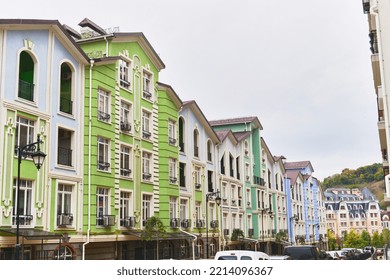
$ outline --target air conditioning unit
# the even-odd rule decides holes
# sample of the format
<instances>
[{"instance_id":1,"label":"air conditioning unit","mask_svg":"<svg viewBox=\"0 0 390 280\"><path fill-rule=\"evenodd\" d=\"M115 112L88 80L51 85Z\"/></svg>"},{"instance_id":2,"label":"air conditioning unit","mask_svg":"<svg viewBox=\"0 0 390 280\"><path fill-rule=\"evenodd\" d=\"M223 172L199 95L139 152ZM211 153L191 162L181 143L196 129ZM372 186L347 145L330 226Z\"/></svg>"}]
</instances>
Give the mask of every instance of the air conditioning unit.
<instances>
[{"instance_id":1,"label":"air conditioning unit","mask_svg":"<svg viewBox=\"0 0 390 280\"><path fill-rule=\"evenodd\" d=\"M170 223L170 227L173 228L177 228L178 226L178 219L176 218L172 218L174 219L171 219Z\"/></svg>"},{"instance_id":2,"label":"air conditioning unit","mask_svg":"<svg viewBox=\"0 0 390 280\"><path fill-rule=\"evenodd\" d=\"M60 226L64 226L71 225L73 220L73 216L70 214L62 214L58 216L58 225Z\"/></svg>"},{"instance_id":3,"label":"air conditioning unit","mask_svg":"<svg viewBox=\"0 0 390 280\"><path fill-rule=\"evenodd\" d=\"M218 226L218 221L214 220L210 222L210 227L213 228L217 228Z\"/></svg>"},{"instance_id":4,"label":"air conditioning unit","mask_svg":"<svg viewBox=\"0 0 390 280\"><path fill-rule=\"evenodd\" d=\"M253 236L254 234L254 229L253 228L249 228L248 231L248 236Z\"/></svg>"},{"instance_id":5,"label":"air conditioning unit","mask_svg":"<svg viewBox=\"0 0 390 280\"><path fill-rule=\"evenodd\" d=\"M196 221L196 227L198 228L202 228L206 225L204 225L204 220L199 220L201 219L197 220Z\"/></svg>"},{"instance_id":6,"label":"air conditioning unit","mask_svg":"<svg viewBox=\"0 0 390 280\"><path fill-rule=\"evenodd\" d=\"M134 217L130 217L126 219L125 218L123 226L126 227L130 228L135 226L135 221Z\"/></svg>"},{"instance_id":7,"label":"air conditioning unit","mask_svg":"<svg viewBox=\"0 0 390 280\"><path fill-rule=\"evenodd\" d=\"M103 219L103 226L109 227L110 226L114 226L115 222L115 216L113 215L106 215L108 216L104 216Z\"/></svg>"},{"instance_id":8,"label":"air conditioning unit","mask_svg":"<svg viewBox=\"0 0 390 280\"><path fill-rule=\"evenodd\" d=\"M181 227L185 228L189 228L190 226L190 220L188 219L184 219L181 224Z\"/></svg>"}]
</instances>

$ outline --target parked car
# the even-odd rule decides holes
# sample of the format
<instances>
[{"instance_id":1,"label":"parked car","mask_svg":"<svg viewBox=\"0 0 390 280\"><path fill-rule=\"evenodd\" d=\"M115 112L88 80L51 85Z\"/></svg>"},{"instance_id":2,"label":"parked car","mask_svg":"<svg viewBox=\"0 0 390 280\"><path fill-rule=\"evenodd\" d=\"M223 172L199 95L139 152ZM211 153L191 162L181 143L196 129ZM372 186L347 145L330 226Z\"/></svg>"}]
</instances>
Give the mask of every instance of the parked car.
<instances>
[{"instance_id":1,"label":"parked car","mask_svg":"<svg viewBox=\"0 0 390 280\"><path fill-rule=\"evenodd\" d=\"M242 250L227 250L225 251L221 251L217 252L214 258L214 260L268 260L270 259L269 255L263 252L256 251Z\"/></svg>"},{"instance_id":2,"label":"parked car","mask_svg":"<svg viewBox=\"0 0 390 280\"><path fill-rule=\"evenodd\" d=\"M320 256L319 250L316 246L312 245L296 245L294 246L286 246L284 249L283 255L288 255L291 259L292 260L316 260L321 259Z\"/></svg>"},{"instance_id":3,"label":"parked car","mask_svg":"<svg viewBox=\"0 0 390 280\"><path fill-rule=\"evenodd\" d=\"M272 260L291 260L290 256L284 255L269 255L271 261Z\"/></svg>"}]
</instances>

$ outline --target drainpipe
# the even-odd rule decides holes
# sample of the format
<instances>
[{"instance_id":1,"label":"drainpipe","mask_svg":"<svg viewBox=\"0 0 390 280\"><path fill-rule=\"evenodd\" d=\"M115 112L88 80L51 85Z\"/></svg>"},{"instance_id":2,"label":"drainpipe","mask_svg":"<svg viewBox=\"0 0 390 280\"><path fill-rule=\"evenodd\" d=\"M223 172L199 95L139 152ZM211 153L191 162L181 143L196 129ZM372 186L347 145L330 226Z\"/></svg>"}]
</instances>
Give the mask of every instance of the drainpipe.
<instances>
[{"instance_id":1,"label":"drainpipe","mask_svg":"<svg viewBox=\"0 0 390 280\"><path fill-rule=\"evenodd\" d=\"M180 231L193 237L195 238L192 241L192 252L193 260L195 260L195 243L197 239L197 236L189 232L185 231L180 227L179 229Z\"/></svg>"},{"instance_id":2,"label":"drainpipe","mask_svg":"<svg viewBox=\"0 0 390 280\"><path fill-rule=\"evenodd\" d=\"M85 243L83 243L82 258L82 260L85 260L85 249L86 245L90 243L91 218L91 151L92 135L91 131L92 131L92 81L92 69L94 64L94 60L90 60L89 82L89 109L88 130L88 222L87 235L87 239Z\"/></svg>"}]
</instances>

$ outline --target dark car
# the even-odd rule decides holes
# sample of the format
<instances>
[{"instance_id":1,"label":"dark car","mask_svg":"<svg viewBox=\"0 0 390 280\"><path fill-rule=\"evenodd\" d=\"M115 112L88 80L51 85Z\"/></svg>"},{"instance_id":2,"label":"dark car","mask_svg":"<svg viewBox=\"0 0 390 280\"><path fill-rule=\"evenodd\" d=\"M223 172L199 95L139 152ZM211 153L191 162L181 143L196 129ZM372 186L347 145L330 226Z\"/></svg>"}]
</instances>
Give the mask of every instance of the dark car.
<instances>
[{"instance_id":1,"label":"dark car","mask_svg":"<svg viewBox=\"0 0 390 280\"><path fill-rule=\"evenodd\" d=\"M316 246L310 245L298 245L294 246L286 246L284 249L283 255L287 255L289 256L291 260L317 260L321 259L319 250Z\"/></svg>"}]
</instances>

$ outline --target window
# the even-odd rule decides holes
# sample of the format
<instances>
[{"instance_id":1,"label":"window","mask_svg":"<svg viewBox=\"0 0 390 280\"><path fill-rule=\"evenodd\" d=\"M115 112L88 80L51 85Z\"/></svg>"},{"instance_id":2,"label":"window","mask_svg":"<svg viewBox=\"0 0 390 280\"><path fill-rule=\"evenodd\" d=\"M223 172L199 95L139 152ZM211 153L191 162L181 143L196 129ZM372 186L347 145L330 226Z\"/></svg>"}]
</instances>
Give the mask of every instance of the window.
<instances>
[{"instance_id":1,"label":"window","mask_svg":"<svg viewBox=\"0 0 390 280\"><path fill-rule=\"evenodd\" d=\"M195 188L199 190L201 187L201 168L199 166L195 166L194 170L194 174L195 178L194 177Z\"/></svg>"},{"instance_id":2,"label":"window","mask_svg":"<svg viewBox=\"0 0 390 280\"><path fill-rule=\"evenodd\" d=\"M170 213L169 211L170 216L170 220L178 218L177 217L177 198L175 197L170 197Z\"/></svg>"},{"instance_id":3,"label":"window","mask_svg":"<svg viewBox=\"0 0 390 280\"><path fill-rule=\"evenodd\" d=\"M197 129L195 129L193 134L194 152L194 157L199 157L199 133Z\"/></svg>"},{"instance_id":4,"label":"window","mask_svg":"<svg viewBox=\"0 0 390 280\"><path fill-rule=\"evenodd\" d=\"M131 86L131 82L130 77L131 77L130 72L130 63L124 60L120 60L120 86L124 88L129 90Z\"/></svg>"},{"instance_id":5,"label":"window","mask_svg":"<svg viewBox=\"0 0 390 280\"><path fill-rule=\"evenodd\" d=\"M173 120L169 120L168 123L168 141L170 145L176 145L176 124Z\"/></svg>"},{"instance_id":6,"label":"window","mask_svg":"<svg viewBox=\"0 0 390 280\"><path fill-rule=\"evenodd\" d=\"M176 159L170 158L169 161L169 177L170 183L175 184L177 183L177 168Z\"/></svg>"},{"instance_id":7,"label":"window","mask_svg":"<svg viewBox=\"0 0 390 280\"><path fill-rule=\"evenodd\" d=\"M151 100L152 96L152 89L153 91L152 84L152 75L149 73L144 71L143 74L143 98L148 99L146 100Z\"/></svg>"},{"instance_id":8,"label":"window","mask_svg":"<svg viewBox=\"0 0 390 280\"><path fill-rule=\"evenodd\" d=\"M188 203L188 200L186 199L180 199L180 217L181 221L183 221L187 219L188 215L187 211L188 205L187 207Z\"/></svg>"},{"instance_id":9,"label":"window","mask_svg":"<svg viewBox=\"0 0 390 280\"><path fill-rule=\"evenodd\" d=\"M213 181L213 171L208 170L207 173L208 188L208 192L214 192Z\"/></svg>"},{"instance_id":10,"label":"window","mask_svg":"<svg viewBox=\"0 0 390 280\"><path fill-rule=\"evenodd\" d=\"M29 144L33 143L34 129L35 122L24 118L19 116L17 116L16 136L15 139L16 143L15 144L16 147L23 147Z\"/></svg>"},{"instance_id":11,"label":"window","mask_svg":"<svg viewBox=\"0 0 390 280\"><path fill-rule=\"evenodd\" d=\"M110 120L110 94L102 89L98 89L98 120L102 121L107 122Z\"/></svg>"},{"instance_id":12,"label":"window","mask_svg":"<svg viewBox=\"0 0 390 280\"><path fill-rule=\"evenodd\" d=\"M131 152L131 148L127 146L121 145L120 162L120 172L121 176L130 177L131 175L131 158L132 160Z\"/></svg>"},{"instance_id":13,"label":"window","mask_svg":"<svg viewBox=\"0 0 390 280\"><path fill-rule=\"evenodd\" d=\"M151 217L151 204L152 196L147 194L143 194L142 199L142 221L144 226L145 226L147 219Z\"/></svg>"},{"instance_id":14,"label":"window","mask_svg":"<svg viewBox=\"0 0 390 280\"><path fill-rule=\"evenodd\" d=\"M58 149L57 160L57 164L67 166L72 166L72 158L73 160L72 153L73 153L72 148L73 131L68 130L61 128L59 128L58 133Z\"/></svg>"},{"instance_id":15,"label":"window","mask_svg":"<svg viewBox=\"0 0 390 280\"><path fill-rule=\"evenodd\" d=\"M144 139L149 139L151 135L150 125L151 113L147 112L148 111L143 111L142 114L142 135Z\"/></svg>"},{"instance_id":16,"label":"window","mask_svg":"<svg viewBox=\"0 0 390 280\"><path fill-rule=\"evenodd\" d=\"M230 177L234 177L234 158L230 153L229 156L229 165L230 173Z\"/></svg>"},{"instance_id":17,"label":"window","mask_svg":"<svg viewBox=\"0 0 390 280\"><path fill-rule=\"evenodd\" d=\"M131 210L131 192L120 191L120 226L127 227L131 227L135 225L135 221L132 216L130 218Z\"/></svg>"},{"instance_id":18,"label":"window","mask_svg":"<svg viewBox=\"0 0 390 280\"><path fill-rule=\"evenodd\" d=\"M208 140L207 143L207 160L210 162L212 162L212 146L213 148L211 140Z\"/></svg>"},{"instance_id":19,"label":"window","mask_svg":"<svg viewBox=\"0 0 390 280\"><path fill-rule=\"evenodd\" d=\"M23 50L20 54L19 59L19 78L18 97L29 101L34 101L34 81L35 64L33 59L29 53Z\"/></svg>"},{"instance_id":20,"label":"window","mask_svg":"<svg viewBox=\"0 0 390 280\"><path fill-rule=\"evenodd\" d=\"M72 207L72 201L73 185L60 183L58 186L57 199L57 225L60 226L65 226L72 225L73 220Z\"/></svg>"},{"instance_id":21,"label":"window","mask_svg":"<svg viewBox=\"0 0 390 280\"><path fill-rule=\"evenodd\" d=\"M237 157L236 160L236 177L239 181L240 179L240 157Z\"/></svg>"},{"instance_id":22,"label":"window","mask_svg":"<svg viewBox=\"0 0 390 280\"><path fill-rule=\"evenodd\" d=\"M19 217L19 225L23 226L27 226L31 225L31 222L33 218L32 213L32 188L33 182L29 180L25 180L21 179L20 182L19 194L17 191L17 179L14 179L13 198L14 205L13 210L13 225L16 225L17 211L18 209Z\"/></svg>"},{"instance_id":23,"label":"window","mask_svg":"<svg viewBox=\"0 0 390 280\"><path fill-rule=\"evenodd\" d=\"M71 115L73 111L72 90L73 71L68 63L62 63L61 67L60 80L60 111Z\"/></svg>"},{"instance_id":24,"label":"window","mask_svg":"<svg viewBox=\"0 0 390 280\"><path fill-rule=\"evenodd\" d=\"M151 153L145 152L143 152L142 157L142 175L143 180L150 181L151 179L151 160L152 156Z\"/></svg>"},{"instance_id":25,"label":"window","mask_svg":"<svg viewBox=\"0 0 390 280\"><path fill-rule=\"evenodd\" d=\"M220 170L221 174L225 175L225 156L223 155L220 161Z\"/></svg>"},{"instance_id":26,"label":"window","mask_svg":"<svg viewBox=\"0 0 390 280\"><path fill-rule=\"evenodd\" d=\"M108 171L110 166L109 149L109 140L101 137L98 137L98 170Z\"/></svg>"},{"instance_id":27,"label":"window","mask_svg":"<svg viewBox=\"0 0 390 280\"><path fill-rule=\"evenodd\" d=\"M97 189L96 198L96 210L97 218L96 225L99 226L103 226L105 225L105 221L104 217L108 216L109 210L109 190L106 188L102 188L98 187Z\"/></svg>"},{"instance_id":28,"label":"window","mask_svg":"<svg viewBox=\"0 0 390 280\"><path fill-rule=\"evenodd\" d=\"M131 131L131 109L131 105L128 103L122 101L121 103L120 120L120 128L122 132L127 132L127 133Z\"/></svg>"},{"instance_id":29,"label":"window","mask_svg":"<svg viewBox=\"0 0 390 280\"><path fill-rule=\"evenodd\" d=\"M179 175L180 187L181 187L185 188L186 186L186 175L185 177L186 171L186 164L181 162L179 164Z\"/></svg>"},{"instance_id":30,"label":"window","mask_svg":"<svg viewBox=\"0 0 390 280\"><path fill-rule=\"evenodd\" d=\"M185 125L184 120L181 116L179 119L179 144L180 152L185 152L185 147L184 143L185 135Z\"/></svg>"}]
</instances>

